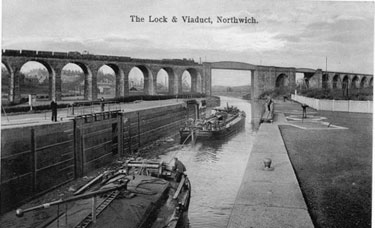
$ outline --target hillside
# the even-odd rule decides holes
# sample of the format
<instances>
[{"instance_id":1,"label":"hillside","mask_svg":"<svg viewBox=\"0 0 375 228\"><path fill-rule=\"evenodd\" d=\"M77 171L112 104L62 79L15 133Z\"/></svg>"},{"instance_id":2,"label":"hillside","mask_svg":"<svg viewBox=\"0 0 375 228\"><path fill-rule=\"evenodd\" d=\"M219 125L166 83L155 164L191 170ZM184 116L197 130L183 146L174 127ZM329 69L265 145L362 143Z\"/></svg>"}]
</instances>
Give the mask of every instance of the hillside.
<instances>
[{"instance_id":1,"label":"hillside","mask_svg":"<svg viewBox=\"0 0 375 228\"><path fill-rule=\"evenodd\" d=\"M213 86L212 87L212 91L215 92L250 92L251 88L251 85L235 86L227 86L215 85Z\"/></svg>"}]
</instances>

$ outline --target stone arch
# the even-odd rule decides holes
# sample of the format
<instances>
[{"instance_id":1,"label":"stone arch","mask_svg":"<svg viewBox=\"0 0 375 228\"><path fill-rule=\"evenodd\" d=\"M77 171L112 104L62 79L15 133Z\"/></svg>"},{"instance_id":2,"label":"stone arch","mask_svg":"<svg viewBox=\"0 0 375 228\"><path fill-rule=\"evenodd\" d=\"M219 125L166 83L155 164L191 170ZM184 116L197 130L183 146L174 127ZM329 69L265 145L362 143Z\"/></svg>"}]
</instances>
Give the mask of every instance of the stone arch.
<instances>
[{"instance_id":1,"label":"stone arch","mask_svg":"<svg viewBox=\"0 0 375 228\"><path fill-rule=\"evenodd\" d=\"M334 89L339 88L339 80L340 78L338 74L335 74L332 81L332 88Z\"/></svg>"},{"instance_id":2,"label":"stone arch","mask_svg":"<svg viewBox=\"0 0 375 228\"><path fill-rule=\"evenodd\" d=\"M185 70L184 70L181 76L181 88L180 92L184 93L191 92L192 88L192 77L189 71Z\"/></svg>"},{"instance_id":3,"label":"stone arch","mask_svg":"<svg viewBox=\"0 0 375 228\"><path fill-rule=\"evenodd\" d=\"M315 73L316 72L304 71L303 69L299 69L301 70L296 71L295 75L295 79L294 83L300 87L301 89L304 88L309 88L311 85L311 81L310 81L313 77Z\"/></svg>"},{"instance_id":4,"label":"stone arch","mask_svg":"<svg viewBox=\"0 0 375 228\"><path fill-rule=\"evenodd\" d=\"M158 72L155 77L156 77L157 85L155 89L155 92L158 93L164 93L173 94L174 85L175 81L175 74L173 69L169 67L162 67Z\"/></svg>"},{"instance_id":5,"label":"stone arch","mask_svg":"<svg viewBox=\"0 0 375 228\"><path fill-rule=\"evenodd\" d=\"M351 88L358 88L359 86L358 87L359 81L359 80L358 76L354 76L352 79L351 84Z\"/></svg>"},{"instance_id":6,"label":"stone arch","mask_svg":"<svg viewBox=\"0 0 375 228\"><path fill-rule=\"evenodd\" d=\"M49 100L56 99L56 72L49 63L43 60L34 59L30 59L21 64L20 63L19 74L20 72L19 81L19 87L20 95L27 96L27 94L32 94L36 93L36 99L45 99ZM43 68L39 70L33 75L36 77L26 77L22 72L23 68L30 64L34 64L36 63L43 66L47 70L46 75L47 74L45 79L40 75L40 71L43 72ZM37 86L38 88L38 93L31 87L35 87L35 83L42 83ZM42 93L45 92L46 94Z\"/></svg>"},{"instance_id":7,"label":"stone arch","mask_svg":"<svg viewBox=\"0 0 375 228\"><path fill-rule=\"evenodd\" d=\"M118 65L111 63L106 63L99 67L97 75L97 90L100 97L108 98L124 96L124 80L125 80L123 71Z\"/></svg>"},{"instance_id":8,"label":"stone arch","mask_svg":"<svg viewBox=\"0 0 375 228\"><path fill-rule=\"evenodd\" d=\"M130 69L128 77L129 83L129 93L134 94L142 93L143 95L144 89L144 76L142 70L135 66Z\"/></svg>"},{"instance_id":9,"label":"stone arch","mask_svg":"<svg viewBox=\"0 0 375 228\"><path fill-rule=\"evenodd\" d=\"M295 81L294 83L298 86L301 87L304 85L304 73L300 72L296 72Z\"/></svg>"},{"instance_id":10,"label":"stone arch","mask_svg":"<svg viewBox=\"0 0 375 228\"><path fill-rule=\"evenodd\" d=\"M7 71L10 76L13 72L13 69L11 68L7 62L3 61L2 62L2 63L4 67Z\"/></svg>"},{"instance_id":11,"label":"stone arch","mask_svg":"<svg viewBox=\"0 0 375 228\"><path fill-rule=\"evenodd\" d=\"M180 91L185 92L196 92L197 90L197 77L198 73L197 69L193 68L188 68L184 70L181 76L182 90ZM188 89L189 87L190 85L190 89ZM190 76L190 80L189 78Z\"/></svg>"},{"instance_id":12,"label":"stone arch","mask_svg":"<svg viewBox=\"0 0 375 228\"><path fill-rule=\"evenodd\" d=\"M168 93L169 89L169 77L167 72L162 68L156 73L155 79L156 77L156 85L155 90L157 94L164 94Z\"/></svg>"},{"instance_id":13,"label":"stone arch","mask_svg":"<svg viewBox=\"0 0 375 228\"><path fill-rule=\"evenodd\" d=\"M74 63L69 62L62 67L61 74L61 94L62 100L79 100L84 99L85 83L85 75L83 69L78 65Z\"/></svg>"},{"instance_id":14,"label":"stone arch","mask_svg":"<svg viewBox=\"0 0 375 228\"><path fill-rule=\"evenodd\" d=\"M371 77L371 79L369 81L369 87L373 87L373 77Z\"/></svg>"},{"instance_id":15,"label":"stone arch","mask_svg":"<svg viewBox=\"0 0 375 228\"><path fill-rule=\"evenodd\" d=\"M288 86L289 84L289 79L287 75L283 73L281 73L281 75L280 73L276 79L276 85L275 83L276 88L283 88Z\"/></svg>"},{"instance_id":16,"label":"stone arch","mask_svg":"<svg viewBox=\"0 0 375 228\"><path fill-rule=\"evenodd\" d=\"M360 82L359 88L365 88L366 86L367 80L366 76L363 76Z\"/></svg>"},{"instance_id":17,"label":"stone arch","mask_svg":"<svg viewBox=\"0 0 375 228\"><path fill-rule=\"evenodd\" d=\"M153 77L151 72L146 66L142 65L138 65L133 67L132 68L129 72L129 81L130 79L129 87L130 92L134 92L141 89L143 91L138 91L138 93L140 92L144 94L147 94L152 95L154 92L153 83ZM136 68L138 72L139 71L140 71L143 77L142 81L137 82L131 81L131 77L130 75ZM138 83L136 86L135 83ZM133 90L136 89L135 91Z\"/></svg>"}]
</instances>

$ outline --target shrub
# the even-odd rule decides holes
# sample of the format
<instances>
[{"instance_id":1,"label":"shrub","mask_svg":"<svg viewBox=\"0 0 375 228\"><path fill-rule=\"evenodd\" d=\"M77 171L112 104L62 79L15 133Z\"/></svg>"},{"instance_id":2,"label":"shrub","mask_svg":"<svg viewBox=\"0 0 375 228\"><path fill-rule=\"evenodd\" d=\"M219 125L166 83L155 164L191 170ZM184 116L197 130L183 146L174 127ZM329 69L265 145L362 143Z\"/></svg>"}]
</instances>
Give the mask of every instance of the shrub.
<instances>
[{"instance_id":1,"label":"shrub","mask_svg":"<svg viewBox=\"0 0 375 228\"><path fill-rule=\"evenodd\" d=\"M264 91L259 97L259 99L264 99L270 96L273 98L283 98L284 96L290 98L290 94L294 91L294 88L292 87L279 87L281 88L277 88L270 90Z\"/></svg>"},{"instance_id":2,"label":"shrub","mask_svg":"<svg viewBox=\"0 0 375 228\"><path fill-rule=\"evenodd\" d=\"M372 88L354 89L345 90L341 89L325 89L312 88L308 89L304 89L298 92L302 95L308 97L319 99L349 100L372 100L373 93Z\"/></svg>"}]
</instances>

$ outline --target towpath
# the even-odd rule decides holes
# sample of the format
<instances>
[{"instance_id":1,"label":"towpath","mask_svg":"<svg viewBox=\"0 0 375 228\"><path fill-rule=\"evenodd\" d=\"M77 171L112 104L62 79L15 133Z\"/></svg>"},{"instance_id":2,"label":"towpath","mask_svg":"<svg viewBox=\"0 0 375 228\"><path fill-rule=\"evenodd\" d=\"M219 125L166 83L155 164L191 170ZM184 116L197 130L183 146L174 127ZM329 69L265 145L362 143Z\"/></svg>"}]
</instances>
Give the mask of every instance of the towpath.
<instances>
[{"instance_id":1,"label":"towpath","mask_svg":"<svg viewBox=\"0 0 375 228\"><path fill-rule=\"evenodd\" d=\"M232 212L229 220L228 227L232 228L249 227L265 228L280 227L293 227L297 228L306 227L314 227L296 177L292 166L279 129L279 125L286 123L286 117L281 113L275 113L273 123L263 123L258 130L254 144L250 155L241 186L238 192ZM272 160L271 169L265 169L263 161L268 158Z\"/></svg>"},{"instance_id":2,"label":"towpath","mask_svg":"<svg viewBox=\"0 0 375 228\"><path fill-rule=\"evenodd\" d=\"M25 113L19 114L1 115L1 127L4 128L17 126L22 125L27 125L44 124L51 123L51 111L46 111L39 113ZM130 111L141 110L147 108L151 108L164 106L174 104L183 103L185 99L167 99L169 100L149 101L143 101L141 100L133 102L127 103L114 103L105 105L105 111L121 110L125 112ZM93 105L91 106L87 106L75 107L74 112L75 115L81 115L93 113L101 111L100 105ZM71 108L63 108L58 110L58 121L66 121L73 117Z\"/></svg>"},{"instance_id":3,"label":"towpath","mask_svg":"<svg viewBox=\"0 0 375 228\"><path fill-rule=\"evenodd\" d=\"M307 118L302 119L302 109L299 103L276 101L274 122L261 124L252 149L241 185L237 195L228 226L232 228L243 227L265 227L269 228L276 227L371 227L372 134L372 114L339 112L322 112L307 108ZM263 162L264 158L272 158L272 170L265 170Z\"/></svg>"}]
</instances>

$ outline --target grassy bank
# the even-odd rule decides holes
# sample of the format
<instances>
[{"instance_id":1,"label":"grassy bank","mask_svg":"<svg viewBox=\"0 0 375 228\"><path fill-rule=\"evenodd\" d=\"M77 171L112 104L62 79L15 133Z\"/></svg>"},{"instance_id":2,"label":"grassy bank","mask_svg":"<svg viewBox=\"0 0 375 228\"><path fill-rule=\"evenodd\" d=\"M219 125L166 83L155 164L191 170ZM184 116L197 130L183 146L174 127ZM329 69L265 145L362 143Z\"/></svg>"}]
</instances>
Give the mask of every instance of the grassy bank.
<instances>
[{"instance_id":1,"label":"grassy bank","mask_svg":"<svg viewBox=\"0 0 375 228\"><path fill-rule=\"evenodd\" d=\"M316 227L371 227L371 210L372 140L372 119L370 114L358 114L326 112L318 114L328 118L328 121L336 125L347 127L347 130L304 130L289 126L280 126L281 132L290 158L294 168L309 209L310 214Z\"/></svg>"}]
</instances>

